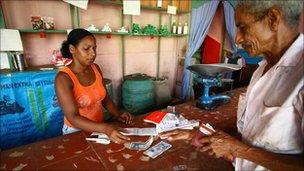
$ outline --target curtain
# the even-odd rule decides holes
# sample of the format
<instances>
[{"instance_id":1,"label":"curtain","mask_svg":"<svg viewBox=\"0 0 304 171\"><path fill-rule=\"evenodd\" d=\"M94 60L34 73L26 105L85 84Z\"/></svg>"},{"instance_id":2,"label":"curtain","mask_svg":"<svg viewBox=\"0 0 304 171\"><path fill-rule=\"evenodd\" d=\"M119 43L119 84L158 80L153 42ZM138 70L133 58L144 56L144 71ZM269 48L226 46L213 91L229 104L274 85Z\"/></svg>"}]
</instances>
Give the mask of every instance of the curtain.
<instances>
[{"instance_id":1,"label":"curtain","mask_svg":"<svg viewBox=\"0 0 304 171\"><path fill-rule=\"evenodd\" d=\"M213 0L215 1L211 1L204 3L201 7L194 9L192 9L191 26L189 42L189 47L186 53L182 83L182 97L180 97L184 100L188 100L190 97L190 82L191 76L190 72L187 68L191 63L191 59L193 55L200 47L204 39L207 34L213 18L218 6L219 2L218 0Z\"/></svg>"},{"instance_id":2,"label":"curtain","mask_svg":"<svg viewBox=\"0 0 304 171\"><path fill-rule=\"evenodd\" d=\"M195 0L191 1L191 6L193 11L193 8L199 8L200 7L205 3L211 0Z\"/></svg>"},{"instance_id":3,"label":"curtain","mask_svg":"<svg viewBox=\"0 0 304 171\"><path fill-rule=\"evenodd\" d=\"M224 12L225 20L226 30L230 41L231 47L234 53L237 51L237 47L235 42L236 32L236 28L234 14L234 9L228 1L222 1L224 6Z\"/></svg>"}]
</instances>

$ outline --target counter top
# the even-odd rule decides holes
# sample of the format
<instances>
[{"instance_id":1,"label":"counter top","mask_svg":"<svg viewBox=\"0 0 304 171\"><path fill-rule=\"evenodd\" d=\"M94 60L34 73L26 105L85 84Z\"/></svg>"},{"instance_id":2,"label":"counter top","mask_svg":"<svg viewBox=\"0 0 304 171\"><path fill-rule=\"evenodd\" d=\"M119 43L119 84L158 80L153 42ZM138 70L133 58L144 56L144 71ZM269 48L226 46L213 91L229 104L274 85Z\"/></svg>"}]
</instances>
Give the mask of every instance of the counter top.
<instances>
[{"instance_id":1,"label":"counter top","mask_svg":"<svg viewBox=\"0 0 304 171\"><path fill-rule=\"evenodd\" d=\"M88 142L84 139L90 134L82 131L75 133L57 137L7 150L1 152L1 163L0 170L24 169L25 170L102 170L234 170L232 164L221 158L217 159L205 153L198 152L195 148L186 141L182 141L168 142L173 146L167 151L154 159L145 156L142 151L134 151L127 149L122 145L112 143L105 145ZM239 94L245 92L245 88L240 88L229 92L231 96L231 102L219 107L213 111L206 111L195 107L194 101L181 104L176 106L176 110L182 113L187 119L199 119L203 122L207 122L217 129L221 129L230 134L236 135L236 114L238 98ZM144 114L135 118L136 127L152 127L153 125L143 122ZM146 140L148 137L132 137L137 140ZM152 143L153 146L160 141L160 138ZM121 125L123 128L127 125Z\"/></svg>"}]
</instances>

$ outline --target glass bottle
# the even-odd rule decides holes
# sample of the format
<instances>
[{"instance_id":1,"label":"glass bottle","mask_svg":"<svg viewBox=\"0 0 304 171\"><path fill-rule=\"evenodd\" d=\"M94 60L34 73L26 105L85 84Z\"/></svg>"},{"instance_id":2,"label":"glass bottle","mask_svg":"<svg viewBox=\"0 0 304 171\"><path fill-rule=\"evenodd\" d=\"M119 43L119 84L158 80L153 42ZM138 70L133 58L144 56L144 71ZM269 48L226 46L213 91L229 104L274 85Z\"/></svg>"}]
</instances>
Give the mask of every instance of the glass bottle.
<instances>
[{"instance_id":1,"label":"glass bottle","mask_svg":"<svg viewBox=\"0 0 304 171\"><path fill-rule=\"evenodd\" d=\"M177 29L177 34L182 34L182 26L180 22Z\"/></svg>"},{"instance_id":2,"label":"glass bottle","mask_svg":"<svg viewBox=\"0 0 304 171\"><path fill-rule=\"evenodd\" d=\"M188 27L187 23L185 23L183 29L183 34L188 34Z\"/></svg>"},{"instance_id":3,"label":"glass bottle","mask_svg":"<svg viewBox=\"0 0 304 171\"><path fill-rule=\"evenodd\" d=\"M175 22L173 22L172 27L172 34L176 34L177 29L176 26Z\"/></svg>"}]
</instances>

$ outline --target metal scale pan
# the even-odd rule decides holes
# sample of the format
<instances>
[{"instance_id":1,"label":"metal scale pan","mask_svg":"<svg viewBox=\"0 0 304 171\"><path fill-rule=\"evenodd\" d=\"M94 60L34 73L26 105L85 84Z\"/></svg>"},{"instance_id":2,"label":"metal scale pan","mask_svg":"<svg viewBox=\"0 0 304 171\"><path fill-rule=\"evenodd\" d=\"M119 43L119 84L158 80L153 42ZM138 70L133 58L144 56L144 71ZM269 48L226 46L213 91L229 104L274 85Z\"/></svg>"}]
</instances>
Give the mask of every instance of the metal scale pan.
<instances>
[{"instance_id":1,"label":"metal scale pan","mask_svg":"<svg viewBox=\"0 0 304 171\"><path fill-rule=\"evenodd\" d=\"M222 73L229 72L239 70L241 69L241 66L234 64L217 63L215 64L198 64L192 65L186 68L188 69L192 72L199 75L204 75L212 77L216 77L219 74L224 74Z\"/></svg>"},{"instance_id":2,"label":"metal scale pan","mask_svg":"<svg viewBox=\"0 0 304 171\"><path fill-rule=\"evenodd\" d=\"M204 91L203 95L199 98L197 103L197 107L202 108L208 110L212 110L216 108L218 106L222 104L228 103L230 101L230 97L225 95L209 95L209 88L215 86L221 86L222 84L220 77L223 73L234 71L241 69L241 66L233 64L230 64L218 63L216 64L197 64L187 67L191 72L198 75L198 82L203 84L204 86Z\"/></svg>"}]
</instances>

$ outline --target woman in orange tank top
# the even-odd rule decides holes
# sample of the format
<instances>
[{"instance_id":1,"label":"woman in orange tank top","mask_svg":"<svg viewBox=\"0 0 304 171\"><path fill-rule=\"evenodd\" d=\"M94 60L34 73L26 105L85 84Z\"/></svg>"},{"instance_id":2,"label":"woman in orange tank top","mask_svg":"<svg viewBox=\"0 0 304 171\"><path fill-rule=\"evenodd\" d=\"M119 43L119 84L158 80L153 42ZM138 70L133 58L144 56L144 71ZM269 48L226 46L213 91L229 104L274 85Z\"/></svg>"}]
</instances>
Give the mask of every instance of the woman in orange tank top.
<instances>
[{"instance_id":1,"label":"woman in orange tank top","mask_svg":"<svg viewBox=\"0 0 304 171\"><path fill-rule=\"evenodd\" d=\"M110 124L104 123L102 107L103 106L120 121L128 124L132 122L133 116L128 113L121 113L109 97L105 88L101 70L94 62L96 55L96 40L92 33L83 29L74 29L69 34L67 40L62 43L61 51L63 58L73 58L71 64L62 68L58 73L55 80L55 84L56 94L65 116L64 119L63 133L65 134L81 130L104 133L114 142L119 143L123 143L130 139L122 134L117 130L120 129Z\"/></svg>"}]
</instances>

